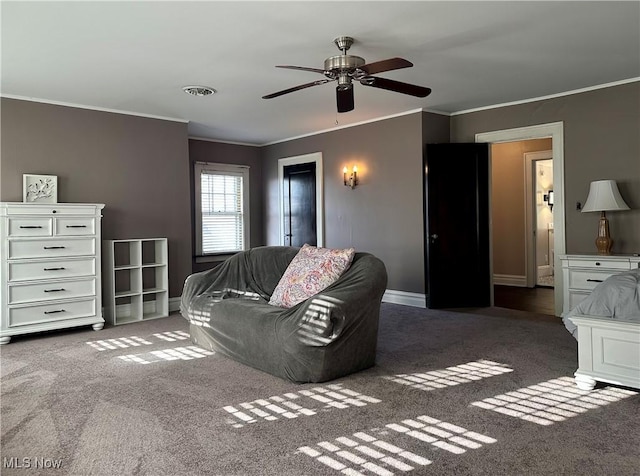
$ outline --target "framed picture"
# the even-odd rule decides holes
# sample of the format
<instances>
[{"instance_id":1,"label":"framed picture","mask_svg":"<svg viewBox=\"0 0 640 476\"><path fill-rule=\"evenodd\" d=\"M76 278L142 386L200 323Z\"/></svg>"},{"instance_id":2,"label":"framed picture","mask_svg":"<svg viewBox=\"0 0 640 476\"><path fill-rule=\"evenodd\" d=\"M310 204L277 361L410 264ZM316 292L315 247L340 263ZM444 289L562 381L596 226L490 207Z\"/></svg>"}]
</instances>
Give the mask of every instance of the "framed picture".
<instances>
[{"instance_id":1,"label":"framed picture","mask_svg":"<svg viewBox=\"0 0 640 476\"><path fill-rule=\"evenodd\" d=\"M57 176L53 175L43 175L23 174L23 202L52 203L57 203Z\"/></svg>"}]
</instances>

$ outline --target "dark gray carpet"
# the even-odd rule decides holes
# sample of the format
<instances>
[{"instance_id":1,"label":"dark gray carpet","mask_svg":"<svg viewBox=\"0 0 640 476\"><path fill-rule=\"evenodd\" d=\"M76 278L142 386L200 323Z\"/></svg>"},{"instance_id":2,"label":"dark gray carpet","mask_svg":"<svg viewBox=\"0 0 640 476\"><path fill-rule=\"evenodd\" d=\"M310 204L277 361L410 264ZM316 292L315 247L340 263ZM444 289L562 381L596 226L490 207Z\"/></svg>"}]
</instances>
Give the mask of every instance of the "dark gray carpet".
<instances>
[{"instance_id":1,"label":"dark gray carpet","mask_svg":"<svg viewBox=\"0 0 640 476\"><path fill-rule=\"evenodd\" d=\"M629 389L602 386L590 393L577 390L570 379L576 367L576 343L557 318L497 308L471 311L435 311L383 304L377 365L366 371L323 384L296 385L243 366L218 355L206 355L184 338L188 323L179 316L95 331L84 329L13 338L12 343L1 348L1 424L2 474L145 475L266 475L513 474L640 475L640 395Z\"/></svg>"}]
</instances>

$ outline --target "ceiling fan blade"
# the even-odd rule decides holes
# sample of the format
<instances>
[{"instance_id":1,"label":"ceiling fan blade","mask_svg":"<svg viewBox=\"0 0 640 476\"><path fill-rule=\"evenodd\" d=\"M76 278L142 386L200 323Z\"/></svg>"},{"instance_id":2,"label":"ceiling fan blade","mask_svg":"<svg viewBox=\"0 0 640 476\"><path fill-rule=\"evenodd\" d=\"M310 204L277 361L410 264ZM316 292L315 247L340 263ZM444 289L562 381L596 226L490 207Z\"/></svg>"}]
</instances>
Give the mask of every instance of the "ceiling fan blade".
<instances>
[{"instance_id":1,"label":"ceiling fan blade","mask_svg":"<svg viewBox=\"0 0 640 476\"><path fill-rule=\"evenodd\" d=\"M313 72L323 74L326 72L322 69L314 68L298 66L284 65L278 65L275 67L280 68L299 70Z\"/></svg>"},{"instance_id":2,"label":"ceiling fan blade","mask_svg":"<svg viewBox=\"0 0 640 476\"><path fill-rule=\"evenodd\" d=\"M332 81L328 79L323 79L312 82L300 85L270 94L266 95L261 98L268 99L273 98L296 91L308 88L314 86L324 84L330 81Z\"/></svg>"},{"instance_id":3,"label":"ceiling fan blade","mask_svg":"<svg viewBox=\"0 0 640 476\"><path fill-rule=\"evenodd\" d=\"M353 87L352 85L348 88L344 89L339 86L336 89L337 112L340 113L348 112L354 110L354 96Z\"/></svg>"},{"instance_id":4,"label":"ceiling fan blade","mask_svg":"<svg viewBox=\"0 0 640 476\"><path fill-rule=\"evenodd\" d=\"M406 83L378 77L367 76L361 80L361 84L365 86L369 86L418 97L427 97L431 92L430 88L420 86Z\"/></svg>"},{"instance_id":5,"label":"ceiling fan blade","mask_svg":"<svg viewBox=\"0 0 640 476\"><path fill-rule=\"evenodd\" d=\"M358 69L364 71L368 75L376 74L378 73L405 68L414 66L412 65L414 64L403 58L394 57L389 59L371 63L360 66Z\"/></svg>"}]
</instances>

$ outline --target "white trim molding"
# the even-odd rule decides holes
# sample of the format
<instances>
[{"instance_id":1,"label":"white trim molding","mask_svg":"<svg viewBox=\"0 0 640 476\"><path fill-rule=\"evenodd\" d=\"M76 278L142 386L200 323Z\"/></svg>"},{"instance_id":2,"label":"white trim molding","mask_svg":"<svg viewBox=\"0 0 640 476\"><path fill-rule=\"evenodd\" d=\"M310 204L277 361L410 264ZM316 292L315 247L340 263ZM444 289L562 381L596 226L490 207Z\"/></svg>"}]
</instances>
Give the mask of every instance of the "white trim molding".
<instances>
[{"instance_id":1,"label":"white trim molding","mask_svg":"<svg viewBox=\"0 0 640 476\"><path fill-rule=\"evenodd\" d=\"M510 286L519 287L527 287L527 281L526 277L527 276L498 274L494 274L493 277L494 285Z\"/></svg>"},{"instance_id":2,"label":"white trim molding","mask_svg":"<svg viewBox=\"0 0 640 476\"><path fill-rule=\"evenodd\" d=\"M261 146L268 146L280 143L313 136L339 130L377 122L412 114L416 114L425 111L422 109L415 109L407 111L375 118L338 126L305 134L277 140L261 144ZM437 113L440 114L447 115L447 113ZM428 111L431 112L436 112L432 111Z\"/></svg>"},{"instance_id":3,"label":"white trim molding","mask_svg":"<svg viewBox=\"0 0 640 476\"><path fill-rule=\"evenodd\" d=\"M382 302L409 306L413 307L426 308L426 296L425 294L393 290L387 289L383 295Z\"/></svg>"},{"instance_id":4,"label":"white trim molding","mask_svg":"<svg viewBox=\"0 0 640 476\"><path fill-rule=\"evenodd\" d=\"M512 106L551 99L577 94L613 87L640 81L640 76L626 79L578 89L566 91L554 94L530 98L503 103L496 104L458 111L450 113L450 116L454 116L472 113L482 111Z\"/></svg>"},{"instance_id":5,"label":"white trim molding","mask_svg":"<svg viewBox=\"0 0 640 476\"><path fill-rule=\"evenodd\" d=\"M315 186L316 192L316 236L317 242L316 246L320 247L324 247L324 197L323 174L323 164L322 151L308 154L278 159L278 179L279 201L280 232L279 245L285 245L284 238L284 193L283 189L284 185L284 167L292 165L310 163L315 163L315 168L316 182Z\"/></svg>"},{"instance_id":6,"label":"white trim molding","mask_svg":"<svg viewBox=\"0 0 640 476\"><path fill-rule=\"evenodd\" d=\"M560 256L564 254L566 249L565 232L564 165L564 133L563 122L550 123L496 131L477 133L475 137L475 142L496 143L521 141L531 139L552 138L552 154L554 177L554 269L561 270ZM562 312L563 290L564 284L560 276L556 276L554 288L555 314L559 317ZM490 253L493 257L493 249Z\"/></svg>"},{"instance_id":7,"label":"white trim molding","mask_svg":"<svg viewBox=\"0 0 640 476\"><path fill-rule=\"evenodd\" d=\"M111 113L148 118L181 123L189 123L190 121L186 119L169 117L143 113L93 106L52 100L8 94L1 94L0 97L11 99L34 102L53 105L75 108Z\"/></svg>"}]
</instances>

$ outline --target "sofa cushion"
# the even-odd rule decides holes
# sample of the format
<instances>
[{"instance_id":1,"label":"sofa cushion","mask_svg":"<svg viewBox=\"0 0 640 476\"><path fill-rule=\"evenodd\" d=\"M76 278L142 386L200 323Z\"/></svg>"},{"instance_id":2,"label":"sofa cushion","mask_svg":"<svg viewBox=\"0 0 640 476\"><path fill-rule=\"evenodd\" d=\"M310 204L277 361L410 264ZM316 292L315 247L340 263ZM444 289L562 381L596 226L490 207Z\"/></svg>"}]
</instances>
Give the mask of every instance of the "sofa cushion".
<instances>
[{"instance_id":1,"label":"sofa cushion","mask_svg":"<svg viewBox=\"0 0 640 476\"><path fill-rule=\"evenodd\" d=\"M283 274L270 299L269 304L286 308L290 308L320 292L333 283L348 269L353 259L355 251L353 248L341 249L318 248L305 244L291 262Z\"/></svg>"}]
</instances>

